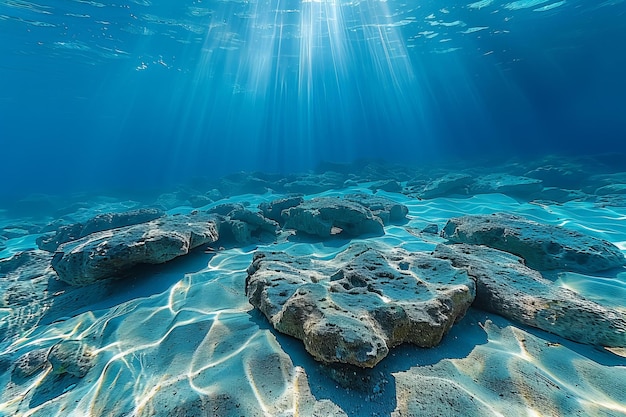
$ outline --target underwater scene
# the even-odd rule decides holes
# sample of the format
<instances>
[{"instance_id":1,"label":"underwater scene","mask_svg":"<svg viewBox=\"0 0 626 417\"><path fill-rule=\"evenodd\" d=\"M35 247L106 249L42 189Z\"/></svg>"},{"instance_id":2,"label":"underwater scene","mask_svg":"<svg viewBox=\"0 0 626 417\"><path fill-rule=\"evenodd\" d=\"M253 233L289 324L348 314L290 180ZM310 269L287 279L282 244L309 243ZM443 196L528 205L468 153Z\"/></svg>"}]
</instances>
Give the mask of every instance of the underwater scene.
<instances>
[{"instance_id":1,"label":"underwater scene","mask_svg":"<svg viewBox=\"0 0 626 417\"><path fill-rule=\"evenodd\" d=\"M385 416L389 417L454 416L626 416L626 0L37 0L0 0L0 417Z\"/></svg>"}]
</instances>

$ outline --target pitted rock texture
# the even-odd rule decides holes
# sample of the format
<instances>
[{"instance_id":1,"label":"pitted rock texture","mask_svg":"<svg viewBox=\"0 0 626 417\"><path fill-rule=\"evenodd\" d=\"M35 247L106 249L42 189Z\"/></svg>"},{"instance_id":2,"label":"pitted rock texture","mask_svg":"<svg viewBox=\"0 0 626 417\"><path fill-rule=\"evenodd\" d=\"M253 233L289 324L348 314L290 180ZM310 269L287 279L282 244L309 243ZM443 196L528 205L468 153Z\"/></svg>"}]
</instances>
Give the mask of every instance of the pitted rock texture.
<instances>
[{"instance_id":1,"label":"pitted rock texture","mask_svg":"<svg viewBox=\"0 0 626 417\"><path fill-rule=\"evenodd\" d=\"M455 243L467 243L487 246L521 256L529 267L540 270L552 270L557 269L585 273L591 273L619 267L626 265L626 259L618 247L607 241L560 227L543 224L520 217L504 213L496 213L489 215L474 215L450 219L442 230L442 236Z\"/></svg>"},{"instance_id":2,"label":"pitted rock texture","mask_svg":"<svg viewBox=\"0 0 626 417\"><path fill-rule=\"evenodd\" d=\"M61 280L69 284L79 286L88 285L98 280L115 277L140 264L160 264L186 254L194 248L206 243L213 243L219 238L215 222L209 214L198 214L192 215L179 215L164 217L153 221L91 234L83 238L61 245L52 260L52 265Z\"/></svg>"},{"instance_id":3,"label":"pitted rock texture","mask_svg":"<svg viewBox=\"0 0 626 417\"><path fill-rule=\"evenodd\" d=\"M459 245L438 245L433 253L438 259L450 260L455 267L464 268L476 282L476 298L472 306L488 311L493 312L514 321L540 329L579 343L616 347L626 346L626 315L622 312L606 307L586 299L574 292L558 286L547 280L538 272L525 266L522 259L512 254L484 246L461 244Z\"/></svg>"},{"instance_id":4,"label":"pitted rock texture","mask_svg":"<svg viewBox=\"0 0 626 417\"><path fill-rule=\"evenodd\" d=\"M316 360L326 363L345 363L362 367L373 367L388 354L391 348L406 342L422 347L435 347L456 321L462 318L474 297L476 287L465 271L452 267L449 261L437 259L426 253L409 253L399 249L383 252L363 244L353 244L333 259L326 261L291 255L280 252L257 252L248 270L246 293L251 303L263 313L278 331L303 340L305 348Z\"/></svg>"}]
</instances>

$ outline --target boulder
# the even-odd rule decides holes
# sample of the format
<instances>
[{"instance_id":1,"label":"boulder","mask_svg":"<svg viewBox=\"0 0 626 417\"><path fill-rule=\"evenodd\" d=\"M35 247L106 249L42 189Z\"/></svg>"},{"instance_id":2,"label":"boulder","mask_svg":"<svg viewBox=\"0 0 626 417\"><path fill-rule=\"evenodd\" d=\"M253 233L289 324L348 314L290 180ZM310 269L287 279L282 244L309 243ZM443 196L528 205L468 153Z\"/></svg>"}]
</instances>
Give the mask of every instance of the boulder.
<instances>
[{"instance_id":1,"label":"boulder","mask_svg":"<svg viewBox=\"0 0 626 417\"><path fill-rule=\"evenodd\" d=\"M260 213L246 209L242 204L234 203L220 204L207 212L215 215L215 221L218 222L218 228L221 242L234 241L240 244L247 244L252 242L261 240L266 237L272 238L276 235L278 228L278 224L276 221L266 218Z\"/></svg>"},{"instance_id":2,"label":"boulder","mask_svg":"<svg viewBox=\"0 0 626 417\"><path fill-rule=\"evenodd\" d=\"M402 222L406 220L406 216L408 213L408 209L404 204L398 203L390 199L383 197L361 193L359 194L348 194L344 196L345 200L357 203L365 207L371 211L373 215L379 217L385 225L396 222Z\"/></svg>"},{"instance_id":3,"label":"boulder","mask_svg":"<svg viewBox=\"0 0 626 417\"><path fill-rule=\"evenodd\" d=\"M66 243L59 247L52 260L52 265L61 280L72 285L80 286L87 285L99 280L119 276L135 266L142 264L156 264L163 263L186 254L194 248L207 243L215 242L219 237L214 220L206 214L179 215L164 217L145 223L94 233L77 240Z\"/></svg>"},{"instance_id":4,"label":"boulder","mask_svg":"<svg viewBox=\"0 0 626 417\"><path fill-rule=\"evenodd\" d=\"M283 210L295 207L302 203L305 200L300 196L290 196L280 199L274 200L268 203L263 203L259 204L259 208L262 214L267 218L275 221L281 224L283 220L282 215Z\"/></svg>"},{"instance_id":5,"label":"boulder","mask_svg":"<svg viewBox=\"0 0 626 417\"><path fill-rule=\"evenodd\" d=\"M503 173L498 173L480 176L476 179L470 188L470 194L500 193L509 195L520 196L528 196L534 193L540 192L543 188L542 181L538 179L512 175Z\"/></svg>"},{"instance_id":6,"label":"boulder","mask_svg":"<svg viewBox=\"0 0 626 417\"><path fill-rule=\"evenodd\" d=\"M284 229L294 229L298 232L324 237L330 237L331 235L342 234L350 236L371 235L384 235L383 221L369 210L360 204L336 197L322 197L306 201L295 207L283 211Z\"/></svg>"},{"instance_id":7,"label":"boulder","mask_svg":"<svg viewBox=\"0 0 626 417\"><path fill-rule=\"evenodd\" d=\"M516 322L543 330L573 341L581 343L613 347L626 347L626 315L622 312L606 307L586 299L572 291L558 286L547 280L538 272L525 266L522 259L509 253L483 246L462 244L458 245L447 245L439 244L433 254L436 258L451 261L455 267L462 268L476 281L476 297L472 306L488 311L493 312Z\"/></svg>"},{"instance_id":8,"label":"boulder","mask_svg":"<svg viewBox=\"0 0 626 417\"><path fill-rule=\"evenodd\" d=\"M584 273L591 273L610 269L626 265L626 259L618 247L607 241L561 227L543 224L525 218L503 213L496 213L489 215L474 215L450 219L442 230L442 236L454 243L466 243L484 245L520 256L524 259L529 267L540 270L565 270Z\"/></svg>"},{"instance_id":9,"label":"boulder","mask_svg":"<svg viewBox=\"0 0 626 417\"><path fill-rule=\"evenodd\" d=\"M426 253L409 253L397 248L384 253L362 243L352 245L332 260L324 261L277 252L257 252L247 271L246 293L251 303L264 314L277 330L302 340L306 349L316 360L326 363L343 363L364 367L373 367L388 354L391 348L406 342L422 347L435 347L456 321L462 318L474 297L474 282L465 271L452 267L449 261L437 259Z\"/></svg>"},{"instance_id":10,"label":"boulder","mask_svg":"<svg viewBox=\"0 0 626 417\"><path fill-rule=\"evenodd\" d=\"M164 212L158 209L148 208L116 213L106 213L97 215L84 223L78 223L62 226L58 228L55 234L40 236L36 241L39 248L53 253L61 244L84 237L92 233L133 225L150 221L166 215Z\"/></svg>"},{"instance_id":11,"label":"boulder","mask_svg":"<svg viewBox=\"0 0 626 417\"><path fill-rule=\"evenodd\" d=\"M429 199L452 194L467 194L467 187L473 182L473 178L471 175L458 173L449 173L426 184L419 194L421 198Z\"/></svg>"}]
</instances>

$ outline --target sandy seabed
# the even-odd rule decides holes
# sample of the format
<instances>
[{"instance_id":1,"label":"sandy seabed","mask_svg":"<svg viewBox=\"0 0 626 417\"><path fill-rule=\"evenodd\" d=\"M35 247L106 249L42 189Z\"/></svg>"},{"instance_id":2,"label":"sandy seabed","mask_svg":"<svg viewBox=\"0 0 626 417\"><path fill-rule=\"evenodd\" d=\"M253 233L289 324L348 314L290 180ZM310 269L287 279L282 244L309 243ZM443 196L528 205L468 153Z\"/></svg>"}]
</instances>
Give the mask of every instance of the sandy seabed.
<instances>
[{"instance_id":1,"label":"sandy seabed","mask_svg":"<svg viewBox=\"0 0 626 417\"><path fill-rule=\"evenodd\" d=\"M0 342L0 399L0 416L324 416L335 415L364 416L626 416L626 359L621 351L578 344L538 330L516 325L503 318L471 308L434 349L422 349L402 344L372 370L320 365L307 354L300 341L274 331L263 315L250 305L245 294L246 270L255 251L264 249L328 260L359 239L316 241L280 234L275 242L244 247L227 247L210 254L199 250L163 265L147 267L135 276L105 287L97 285L80 299L65 301L34 324L29 320L32 310L0 308L1 327L15 330ZM413 232L435 223L441 228L450 217L501 212L521 215L538 222L566 227L611 241L626 253L626 207L600 206L588 201L571 201L561 204L540 204L518 200L502 194L483 194L470 197L445 197L421 200L379 190L379 194L409 207L407 224L386 226L384 236L364 239L380 248L400 247L409 251L431 251L444 238ZM573 290L589 299L625 311L626 271L596 276L565 272L550 277L556 284ZM84 376L55 372L44 361L51 347L61 341L77 341L87 349L92 365ZM8 239L0 259L34 246L35 234ZM228 198L228 202L244 202L252 207L278 198L275 194L258 195L247 194ZM366 183L304 197L333 196L357 192L371 193ZM119 202L108 202L81 212L86 217L102 212L119 210ZM22 373L14 371L15 361L31 361ZM192 208L183 206L170 209L169 214L190 212ZM4 217L3 226L15 220Z\"/></svg>"}]
</instances>

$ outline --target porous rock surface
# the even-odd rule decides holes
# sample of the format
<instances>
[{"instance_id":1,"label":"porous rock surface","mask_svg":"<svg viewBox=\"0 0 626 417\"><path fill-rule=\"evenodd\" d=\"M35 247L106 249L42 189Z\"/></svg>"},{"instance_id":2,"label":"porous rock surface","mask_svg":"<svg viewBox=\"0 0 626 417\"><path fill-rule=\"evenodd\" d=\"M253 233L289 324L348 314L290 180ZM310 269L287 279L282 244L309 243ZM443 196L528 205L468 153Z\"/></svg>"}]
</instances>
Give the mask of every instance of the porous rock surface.
<instances>
[{"instance_id":1,"label":"porous rock surface","mask_svg":"<svg viewBox=\"0 0 626 417\"><path fill-rule=\"evenodd\" d=\"M386 356L391 348L407 341L421 347L435 347L454 323L462 317L474 298L475 286L465 271L452 267L449 261L437 259L426 253L409 253L399 249L382 252L363 243L352 245L331 260L326 261L291 255L281 252L257 252L248 270L246 293L251 303L263 313L278 331L303 340L305 348L316 360L326 363L345 363L362 367L373 367Z\"/></svg>"},{"instance_id":2,"label":"porous rock surface","mask_svg":"<svg viewBox=\"0 0 626 417\"><path fill-rule=\"evenodd\" d=\"M94 233L77 240L65 243L59 247L52 260L52 265L61 280L72 285L83 286L99 280L114 277L139 264L160 264L186 254L194 248L203 244L215 242L219 237L215 222L210 215L198 213L189 215L174 215L135 225Z\"/></svg>"},{"instance_id":3,"label":"porous rock surface","mask_svg":"<svg viewBox=\"0 0 626 417\"><path fill-rule=\"evenodd\" d=\"M488 215L472 215L450 219L442 230L442 236L455 243L465 243L483 245L521 256L529 267L540 270L552 270L557 269L585 273L591 273L619 267L626 265L626 259L618 247L607 241L561 227L543 224L521 217L503 213L496 213Z\"/></svg>"},{"instance_id":4,"label":"porous rock surface","mask_svg":"<svg viewBox=\"0 0 626 417\"><path fill-rule=\"evenodd\" d=\"M583 298L573 291L558 286L546 279L538 272L525 266L522 259L509 253L479 245L447 245L439 244L433 254L436 258L450 261L456 267L465 269L470 277L476 281L476 297L472 306L488 311L493 312L516 322L534 327L580 343L615 347L626 346L626 314Z\"/></svg>"}]
</instances>

